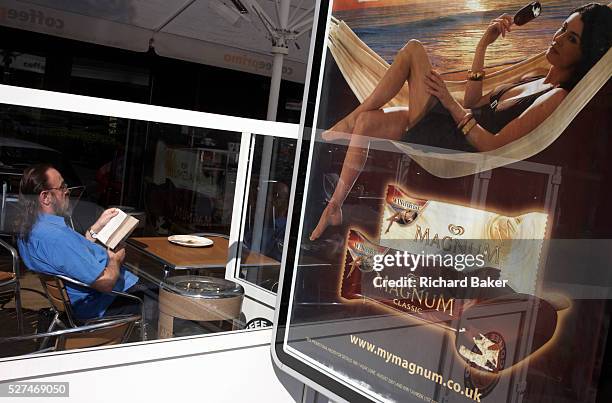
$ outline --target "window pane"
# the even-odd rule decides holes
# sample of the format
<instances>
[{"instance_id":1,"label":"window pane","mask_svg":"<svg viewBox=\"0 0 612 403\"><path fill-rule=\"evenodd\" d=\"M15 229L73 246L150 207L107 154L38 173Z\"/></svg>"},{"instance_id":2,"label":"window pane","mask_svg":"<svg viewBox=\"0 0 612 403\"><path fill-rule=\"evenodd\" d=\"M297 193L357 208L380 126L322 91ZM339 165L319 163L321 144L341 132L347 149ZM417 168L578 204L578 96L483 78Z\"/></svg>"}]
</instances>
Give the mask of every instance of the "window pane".
<instances>
[{"instance_id":1,"label":"window pane","mask_svg":"<svg viewBox=\"0 0 612 403\"><path fill-rule=\"evenodd\" d=\"M122 314L132 315L133 321L125 325L133 328L126 341L140 341L141 335L137 320L143 308L134 300L126 300L98 292L106 289L99 283L115 255L125 247L125 260L115 257L123 268L113 290L127 292L143 299L147 339L154 339L241 329L240 315L244 291L240 285L224 279L229 250L229 236L240 147L242 133L8 105L0 105L0 183L2 191L0 235L18 251L23 261L20 282L25 289L18 293L12 282L13 270L8 247L0 246L0 304L4 305L0 338L19 334L17 314L23 312L24 335L49 331L58 301L67 304L71 312L61 311L60 318L67 328L83 325L89 318ZM128 239L109 252L112 237L105 241L104 234L112 224L101 216L106 209L118 208L137 220ZM45 167L41 172L38 187L31 186L30 208L18 196L24 169L40 163L50 164L57 170L57 176ZM75 285L64 279L69 300L47 300L45 292L60 288L56 278L43 275L64 275L85 285ZM45 347L70 349L69 337L65 340L47 340ZM0 343L0 355L9 356L13 353L14 343ZM40 340L18 344L32 352L43 347ZM23 308L18 310L16 296L22 296ZM24 225L24 217L31 217L32 226Z\"/></svg>"},{"instance_id":2,"label":"window pane","mask_svg":"<svg viewBox=\"0 0 612 403\"><path fill-rule=\"evenodd\" d=\"M243 245L239 277L267 290L277 292L280 264L283 250L293 163L295 155L295 140L274 138L266 138L256 135L254 147L250 184L248 191L248 200L244 207Z\"/></svg>"}]
</instances>

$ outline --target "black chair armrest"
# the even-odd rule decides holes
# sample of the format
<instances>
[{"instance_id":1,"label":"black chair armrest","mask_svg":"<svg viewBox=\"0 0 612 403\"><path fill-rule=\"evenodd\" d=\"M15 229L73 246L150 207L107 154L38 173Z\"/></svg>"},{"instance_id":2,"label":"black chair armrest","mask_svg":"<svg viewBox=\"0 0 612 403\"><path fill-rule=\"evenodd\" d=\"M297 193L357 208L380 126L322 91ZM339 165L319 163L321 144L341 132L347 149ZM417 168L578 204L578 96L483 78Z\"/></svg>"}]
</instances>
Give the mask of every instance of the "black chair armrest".
<instances>
[{"instance_id":1,"label":"black chair armrest","mask_svg":"<svg viewBox=\"0 0 612 403\"><path fill-rule=\"evenodd\" d=\"M144 303L142 299L141 298L131 294L114 290L110 292L111 294L135 300L142 304Z\"/></svg>"},{"instance_id":2,"label":"black chair armrest","mask_svg":"<svg viewBox=\"0 0 612 403\"><path fill-rule=\"evenodd\" d=\"M91 289L95 289L92 286L74 279L61 275L55 275L55 277L59 278L64 281L68 283L72 283L72 284ZM101 293L120 296L136 300L141 303L143 303L142 299L136 296L132 295L128 293L112 290L109 292L103 292Z\"/></svg>"}]
</instances>

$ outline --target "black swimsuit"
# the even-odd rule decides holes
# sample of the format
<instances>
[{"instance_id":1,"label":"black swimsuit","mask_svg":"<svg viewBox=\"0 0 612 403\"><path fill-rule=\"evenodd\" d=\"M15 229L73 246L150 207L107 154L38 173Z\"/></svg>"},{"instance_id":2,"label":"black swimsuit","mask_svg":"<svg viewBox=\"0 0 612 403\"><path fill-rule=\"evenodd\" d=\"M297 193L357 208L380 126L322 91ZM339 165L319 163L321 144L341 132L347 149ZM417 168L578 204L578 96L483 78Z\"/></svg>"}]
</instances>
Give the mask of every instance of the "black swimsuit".
<instances>
[{"instance_id":1,"label":"black swimsuit","mask_svg":"<svg viewBox=\"0 0 612 403\"><path fill-rule=\"evenodd\" d=\"M446 149L450 152L454 150L473 152L477 151L468 141L466 137L457 129L457 125L449 111L444 108L438 101L415 126L410 129L403 135L401 141ZM471 110L478 124L486 130L495 134L530 107L537 98L547 92L552 88L512 100L503 102L503 108L498 108L499 99L510 89L541 78L541 76L522 80L516 83L503 85L491 94L488 104Z\"/></svg>"}]
</instances>

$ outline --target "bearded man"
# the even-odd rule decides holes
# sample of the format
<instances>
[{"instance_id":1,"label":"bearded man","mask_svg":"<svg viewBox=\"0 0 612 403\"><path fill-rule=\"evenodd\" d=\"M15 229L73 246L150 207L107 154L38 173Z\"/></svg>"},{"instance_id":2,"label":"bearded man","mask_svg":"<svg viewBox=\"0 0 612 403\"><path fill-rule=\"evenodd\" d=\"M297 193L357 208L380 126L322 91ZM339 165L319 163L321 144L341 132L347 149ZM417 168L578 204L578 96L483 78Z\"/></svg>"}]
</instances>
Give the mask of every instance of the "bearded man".
<instances>
[{"instance_id":1,"label":"bearded man","mask_svg":"<svg viewBox=\"0 0 612 403\"><path fill-rule=\"evenodd\" d=\"M116 209L106 209L94 224L82 235L67 226L65 220L69 205L69 190L60 172L49 164L39 164L25 169L20 185L20 197L19 202L22 214L19 223L19 231L18 246L21 257L28 268L32 271L52 275L62 275L89 285L92 289L69 284L65 284L74 314L79 319L87 319L110 315L139 313L139 308L130 301L107 293L112 290L132 293L140 291L137 276L127 270L122 266L125 256L125 249L120 248L115 251L103 247L95 242L95 236L117 213Z\"/></svg>"}]
</instances>

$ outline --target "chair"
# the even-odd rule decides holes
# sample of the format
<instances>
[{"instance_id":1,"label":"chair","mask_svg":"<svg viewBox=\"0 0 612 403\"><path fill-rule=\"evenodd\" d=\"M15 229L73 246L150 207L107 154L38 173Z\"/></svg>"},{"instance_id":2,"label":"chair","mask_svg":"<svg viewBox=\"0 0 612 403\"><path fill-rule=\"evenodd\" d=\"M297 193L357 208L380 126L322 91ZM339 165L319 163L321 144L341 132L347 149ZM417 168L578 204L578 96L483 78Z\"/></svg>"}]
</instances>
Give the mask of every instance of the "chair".
<instances>
[{"instance_id":1,"label":"chair","mask_svg":"<svg viewBox=\"0 0 612 403\"><path fill-rule=\"evenodd\" d=\"M89 285L61 275L54 276L38 273L39 278L44 289L46 296L54 311L54 318L47 332L51 332L58 326L66 328L75 328L93 323L99 319L94 319L83 321L77 319L73 313L65 283L73 284L88 289L93 289ZM144 306L142 299L133 295L127 293L116 291L111 291L110 294L134 300L138 302L140 306L141 313L139 317L140 332L142 341L147 340L146 336ZM107 319L111 317L100 318Z\"/></svg>"},{"instance_id":2,"label":"chair","mask_svg":"<svg viewBox=\"0 0 612 403\"><path fill-rule=\"evenodd\" d=\"M139 315L120 315L122 316L107 317L96 319L91 321L85 325L35 334L7 337L0 338L0 344L14 343L18 343L40 339L45 340L39 346L39 348L31 354L53 351L59 351L84 348L89 347L97 347L118 344L126 342L140 317ZM50 347L45 347L46 341L55 337L55 344Z\"/></svg>"},{"instance_id":3,"label":"chair","mask_svg":"<svg viewBox=\"0 0 612 403\"><path fill-rule=\"evenodd\" d=\"M24 326L19 279L19 260L17 251L9 244L0 238L0 246L8 250L12 257L12 273L0 271L0 307L2 307L14 298L15 300L15 304L18 328L20 334L24 334Z\"/></svg>"}]
</instances>

